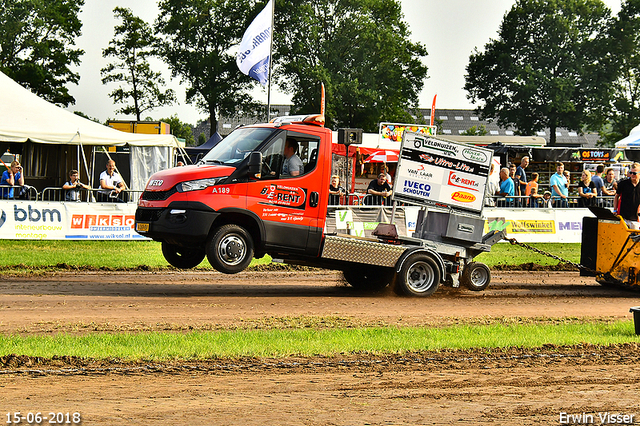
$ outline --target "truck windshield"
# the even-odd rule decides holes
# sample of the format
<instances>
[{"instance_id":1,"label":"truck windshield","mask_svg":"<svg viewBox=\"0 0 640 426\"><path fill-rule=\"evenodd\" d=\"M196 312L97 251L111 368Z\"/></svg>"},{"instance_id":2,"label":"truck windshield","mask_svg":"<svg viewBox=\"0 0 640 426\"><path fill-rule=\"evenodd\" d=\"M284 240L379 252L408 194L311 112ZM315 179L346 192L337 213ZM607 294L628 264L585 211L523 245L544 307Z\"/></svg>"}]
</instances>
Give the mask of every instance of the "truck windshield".
<instances>
[{"instance_id":1,"label":"truck windshield","mask_svg":"<svg viewBox=\"0 0 640 426\"><path fill-rule=\"evenodd\" d=\"M249 153L256 150L259 145L271 136L275 129L267 128L254 128L249 127L236 129L221 141L204 156L201 161L202 163L233 164L238 163L244 159Z\"/></svg>"}]
</instances>

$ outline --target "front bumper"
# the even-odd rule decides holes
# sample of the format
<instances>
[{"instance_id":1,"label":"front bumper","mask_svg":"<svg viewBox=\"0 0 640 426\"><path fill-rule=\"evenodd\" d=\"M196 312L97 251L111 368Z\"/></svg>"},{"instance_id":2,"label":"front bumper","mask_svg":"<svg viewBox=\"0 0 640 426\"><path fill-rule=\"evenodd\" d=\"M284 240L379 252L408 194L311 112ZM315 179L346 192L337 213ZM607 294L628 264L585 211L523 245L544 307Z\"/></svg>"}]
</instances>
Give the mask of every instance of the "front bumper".
<instances>
[{"instance_id":1,"label":"front bumper","mask_svg":"<svg viewBox=\"0 0 640 426\"><path fill-rule=\"evenodd\" d=\"M161 241L180 246L191 247L195 245L203 245L207 240L212 224L220 214L202 203L172 203L167 207L160 208L142 207L137 207L135 218L135 228L138 233L157 241Z\"/></svg>"}]
</instances>

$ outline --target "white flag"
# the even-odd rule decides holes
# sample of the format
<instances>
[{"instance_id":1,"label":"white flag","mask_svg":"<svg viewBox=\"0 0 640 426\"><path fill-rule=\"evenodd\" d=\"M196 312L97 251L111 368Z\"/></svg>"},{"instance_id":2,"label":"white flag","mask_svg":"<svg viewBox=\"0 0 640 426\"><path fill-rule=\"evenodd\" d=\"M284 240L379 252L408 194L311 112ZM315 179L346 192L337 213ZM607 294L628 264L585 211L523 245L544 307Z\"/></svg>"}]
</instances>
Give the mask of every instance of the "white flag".
<instances>
[{"instance_id":1,"label":"white flag","mask_svg":"<svg viewBox=\"0 0 640 426\"><path fill-rule=\"evenodd\" d=\"M270 0L267 5L259 14L250 25L243 36L237 56L236 61L239 68L243 73L257 80L264 86L268 84L268 79L272 30L272 0Z\"/></svg>"}]
</instances>

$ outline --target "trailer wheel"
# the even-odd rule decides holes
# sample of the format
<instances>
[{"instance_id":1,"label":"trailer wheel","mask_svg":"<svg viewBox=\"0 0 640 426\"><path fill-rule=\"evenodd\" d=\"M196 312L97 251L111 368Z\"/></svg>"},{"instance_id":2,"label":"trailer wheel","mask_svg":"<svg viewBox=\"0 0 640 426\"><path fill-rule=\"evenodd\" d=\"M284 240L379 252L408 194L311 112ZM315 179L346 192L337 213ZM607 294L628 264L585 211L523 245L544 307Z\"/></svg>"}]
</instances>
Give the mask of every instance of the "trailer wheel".
<instances>
[{"instance_id":1,"label":"trailer wheel","mask_svg":"<svg viewBox=\"0 0 640 426\"><path fill-rule=\"evenodd\" d=\"M464 269L460 279L461 283L467 286L471 291L482 291L490 284L491 278L491 274L489 268L485 264L477 262L470 262Z\"/></svg>"},{"instance_id":2,"label":"trailer wheel","mask_svg":"<svg viewBox=\"0 0 640 426\"><path fill-rule=\"evenodd\" d=\"M360 290L367 290L378 291L384 289L387 285L393 281L394 271L392 268L379 267L367 265L356 265L343 270L343 274L346 281L354 288Z\"/></svg>"},{"instance_id":3,"label":"trailer wheel","mask_svg":"<svg viewBox=\"0 0 640 426\"><path fill-rule=\"evenodd\" d=\"M438 289L440 282L440 271L436 261L429 255L418 253L408 257L404 263L397 277L394 290L398 294L402 295L424 297L431 295Z\"/></svg>"},{"instance_id":4,"label":"trailer wheel","mask_svg":"<svg viewBox=\"0 0 640 426\"><path fill-rule=\"evenodd\" d=\"M234 224L230 224L222 226L215 231L207 243L206 250L207 257L212 267L220 272L228 274L232 274L240 272L248 266L253 258L254 250L254 246L253 241L249 233L243 228Z\"/></svg>"},{"instance_id":5,"label":"trailer wheel","mask_svg":"<svg viewBox=\"0 0 640 426\"><path fill-rule=\"evenodd\" d=\"M162 241L162 252L164 257L170 265L180 269L189 269L193 268L201 263L205 256L204 250L198 249L190 249L170 244Z\"/></svg>"}]
</instances>

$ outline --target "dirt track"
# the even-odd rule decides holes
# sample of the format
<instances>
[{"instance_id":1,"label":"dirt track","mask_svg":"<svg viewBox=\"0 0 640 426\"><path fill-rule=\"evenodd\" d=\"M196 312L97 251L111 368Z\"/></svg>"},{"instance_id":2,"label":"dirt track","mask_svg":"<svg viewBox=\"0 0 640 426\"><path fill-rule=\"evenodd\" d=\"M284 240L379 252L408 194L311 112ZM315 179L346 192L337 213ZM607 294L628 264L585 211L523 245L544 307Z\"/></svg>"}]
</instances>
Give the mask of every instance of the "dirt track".
<instances>
[{"instance_id":1,"label":"dirt track","mask_svg":"<svg viewBox=\"0 0 640 426\"><path fill-rule=\"evenodd\" d=\"M41 366L31 360L3 359L0 366L0 421L6 422L6 412L80 412L86 425L137 424L301 425L428 424L560 424L562 411L571 415L592 413L595 424L600 424L598 413L634 415L633 421L640 424L640 407L637 396L640 369L638 344L605 349L588 347L546 349L539 351L484 351L409 354L385 357L346 355L335 358L213 361L209 362L138 365L49 361ZM235 276L201 273L114 273L58 274L35 278L7 278L0 280L0 333L86 333L105 330L157 330L212 329L242 327L296 327L314 323L314 319L329 316L345 326L372 325L434 325L528 318L538 320L562 318L632 319L628 307L640 305L640 294L602 287L576 273L496 272L487 291L476 293L462 289L441 288L434 296L423 300L398 297L392 294L370 295L355 292L340 281L336 273L293 273L289 272L245 273Z\"/></svg>"}]
</instances>

